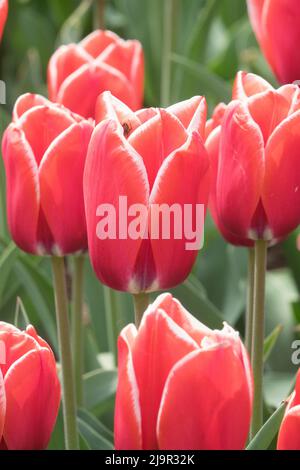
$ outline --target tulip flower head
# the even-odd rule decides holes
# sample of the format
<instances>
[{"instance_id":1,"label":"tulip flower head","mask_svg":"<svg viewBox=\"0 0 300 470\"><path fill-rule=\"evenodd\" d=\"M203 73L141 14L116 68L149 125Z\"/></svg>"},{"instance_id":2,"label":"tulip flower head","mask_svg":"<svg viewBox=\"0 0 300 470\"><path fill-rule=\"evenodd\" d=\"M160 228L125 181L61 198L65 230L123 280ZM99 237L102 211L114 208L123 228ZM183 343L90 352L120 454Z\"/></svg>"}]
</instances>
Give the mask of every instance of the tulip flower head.
<instances>
[{"instance_id":1,"label":"tulip flower head","mask_svg":"<svg viewBox=\"0 0 300 470\"><path fill-rule=\"evenodd\" d=\"M56 370L56 362L52 351L48 344L41 338L37 334L33 326L28 326L26 331L21 331L17 328L4 322L0 322L0 448L11 450L42 450L46 448L49 442L56 420L60 403L60 386Z\"/></svg>"},{"instance_id":2,"label":"tulip flower head","mask_svg":"<svg viewBox=\"0 0 300 470\"><path fill-rule=\"evenodd\" d=\"M249 16L251 21L252 26L259 44L266 58L277 78L282 83L292 83L297 80L300 80L300 51L299 47L300 39L300 27L299 0L247 0Z\"/></svg>"},{"instance_id":3,"label":"tulip flower head","mask_svg":"<svg viewBox=\"0 0 300 470\"><path fill-rule=\"evenodd\" d=\"M94 117L96 100L99 94L108 90L130 107L135 110L141 107L143 99L144 75L144 62L141 44L135 40L124 41L115 34L109 31L97 30L88 36L78 44L70 44L66 46L61 46L54 54L50 60L48 68L48 85L50 99L62 104L71 110L87 118Z\"/></svg>"},{"instance_id":4,"label":"tulip flower head","mask_svg":"<svg viewBox=\"0 0 300 470\"><path fill-rule=\"evenodd\" d=\"M250 425L253 389L252 376L247 353L237 333L227 325L220 331L207 328L186 311L180 303L169 294L161 294L146 311L138 331L133 324L125 327L120 335L118 343L118 357L119 371L115 415L115 445L117 450L215 450L244 449Z\"/></svg>"},{"instance_id":5,"label":"tulip flower head","mask_svg":"<svg viewBox=\"0 0 300 470\"><path fill-rule=\"evenodd\" d=\"M54 254L59 255L86 250L87 242L82 183L83 173L88 146L94 125L63 107L52 103L38 95L25 94L16 101L13 113L13 121L8 127L3 137L2 148L7 180L7 207L8 221L12 237L18 246L26 252L37 254Z\"/></svg>"},{"instance_id":6,"label":"tulip flower head","mask_svg":"<svg viewBox=\"0 0 300 470\"><path fill-rule=\"evenodd\" d=\"M144 291L151 291L176 285L186 278L190 271L199 249L188 249L186 243L192 241L180 225L178 236L172 230L168 236L163 237L160 232L154 237L152 228L158 226L151 222L158 207L178 209L180 223L186 204L190 210L190 220L197 220L195 212L200 205L206 207L209 189L209 161L203 142L206 114L206 103L202 97L196 97L165 109L144 109L135 113L109 93L104 93L99 98L96 109L96 121L99 122L93 134L89 148L84 177L84 189L90 257L96 273L100 280L112 288L137 293ZM107 206L112 206L119 215L124 198L128 208L129 218L143 209L146 221L146 227L140 229L140 234L130 235L131 224L119 217L111 234L99 235L100 217ZM197 238L203 231L198 230L190 235Z\"/></svg>"},{"instance_id":7,"label":"tulip flower head","mask_svg":"<svg viewBox=\"0 0 300 470\"><path fill-rule=\"evenodd\" d=\"M213 217L223 236L230 242L237 245L251 246L256 239L263 239L273 243L286 236L300 224L300 163L298 152L300 141L300 89L295 85L286 85L276 90L267 82L256 75L239 72L234 85L233 98L218 126L213 129L205 143L211 159L213 179L210 201L210 206Z\"/></svg>"},{"instance_id":8,"label":"tulip flower head","mask_svg":"<svg viewBox=\"0 0 300 470\"><path fill-rule=\"evenodd\" d=\"M7 19L8 11L8 0L0 0L0 41L1 41L4 28Z\"/></svg>"},{"instance_id":9,"label":"tulip flower head","mask_svg":"<svg viewBox=\"0 0 300 470\"><path fill-rule=\"evenodd\" d=\"M289 399L285 413L279 432L277 446L277 450L300 450L300 372L298 372L295 389Z\"/></svg>"}]
</instances>

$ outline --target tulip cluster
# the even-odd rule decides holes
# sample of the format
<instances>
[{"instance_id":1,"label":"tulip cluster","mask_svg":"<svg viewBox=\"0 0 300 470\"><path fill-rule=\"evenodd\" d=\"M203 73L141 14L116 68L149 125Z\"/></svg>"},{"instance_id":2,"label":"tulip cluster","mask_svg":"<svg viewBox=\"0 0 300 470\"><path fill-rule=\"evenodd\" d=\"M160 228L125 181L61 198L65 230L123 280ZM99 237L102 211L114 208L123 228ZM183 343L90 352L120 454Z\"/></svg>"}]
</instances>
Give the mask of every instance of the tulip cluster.
<instances>
[{"instance_id":1,"label":"tulip cluster","mask_svg":"<svg viewBox=\"0 0 300 470\"><path fill-rule=\"evenodd\" d=\"M6 323L0 322L0 449L17 450L41 450L47 447L57 417L60 401L60 386L56 370L56 363L52 350L44 340L38 336L34 328L30 325L24 332Z\"/></svg>"},{"instance_id":2,"label":"tulip cluster","mask_svg":"<svg viewBox=\"0 0 300 470\"><path fill-rule=\"evenodd\" d=\"M172 287L182 282L190 273L199 248L187 249L190 238L185 231L180 238L174 232L165 237L161 229L153 236L154 214L158 207L168 206L176 219L175 206L182 216L187 206L191 207L190 221L197 220L197 207L201 205L205 214L208 203L215 223L226 240L236 245L251 247L263 240L261 272L256 271L256 288L264 284L264 249L287 236L300 224L300 89L291 83L276 89L259 76L241 71L236 75L231 103L220 103L208 121L205 97L197 96L165 108L143 108L144 65L142 47L138 41L124 41L112 32L97 30L79 43L60 47L50 59L48 70L49 99L35 94L23 94L15 103L12 120L3 137L2 150L6 173L7 215L12 238L21 249L31 254L51 256L55 282L59 340L61 347L62 378L65 408L70 397L72 402L64 414L68 448L76 447L76 409L68 328L68 304L65 287L64 256L88 250L95 273L101 282L112 288L138 295ZM139 327L129 324L120 334L118 344L119 373L115 413L115 449L168 449L245 449L253 409L253 378L248 354L236 331L227 325L221 330L211 330L199 322L170 294L162 294L145 311ZM57 416L60 400L60 388L53 352L30 325L24 333L12 326L0 322L0 344L5 346L5 361L0 361L0 449L43 449L47 447ZM259 42L281 82L295 80L300 61L298 49L289 44L299 36L299 30L280 45L282 25L292 17L297 2L248 0L249 11ZM278 449L300 448L299 434L300 374L279 431ZM131 218L145 208L146 222L135 238L123 232L120 216L124 197ZM0 40L7 13L7 0L0 0ZM117 220L104 219L103 207L113 206ZM255 309L263 314L264 291L262 286ZM263 369L262 356L255 361L256 375ZM196 225L195 238L204 230ZM258 336L263 350L263 329Z\"/></svg>"}]
</instances>

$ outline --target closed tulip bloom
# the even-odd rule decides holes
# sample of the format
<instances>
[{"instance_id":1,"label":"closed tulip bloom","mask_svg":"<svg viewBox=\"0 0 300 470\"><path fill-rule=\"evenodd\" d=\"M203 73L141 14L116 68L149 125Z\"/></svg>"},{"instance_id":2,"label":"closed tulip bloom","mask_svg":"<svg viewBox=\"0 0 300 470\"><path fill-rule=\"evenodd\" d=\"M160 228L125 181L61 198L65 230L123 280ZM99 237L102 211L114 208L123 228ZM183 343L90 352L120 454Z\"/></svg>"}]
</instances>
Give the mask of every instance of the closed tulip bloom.
<instances>
[{"instance_id":1,"label":"closed tulip bloom","mask_svg":"<svg viewBox=\"0 0 300 470\"><path fill-rule=\"evenodd\" d=\"M7 17L8 11L8 0L0 0L0 42L2 37L3 32Z\"/></svg>"},{"instance_id":2,"label":"closed tulip bloom","mask_svg":"<svg viewBox=\"0 0 300 470\"><path fill-rule=\"evenodd\" d=\"M300 41L300 25L299 4L299 0L247 0L249 14L252 26L261 49L279 81L282 83L291 83L296 80L300 80L300 51L298 45Z\"/></svg>"},{"instance_id":3,"label":"closed tulip bloom","mask_svg":"<svg viewBox=\"0 0 300 470\"><path fill-rule=\"evenodd\" d=\"M52 351L48 344L41 338L37 334L33 326L28 326L26 331L21 331L17 328L4 322L0 322L0 448L11 450L41 450L47 448L56 420L60 403L60 384L57 376L55 359Z\"/></svg>"},{"instance_id":4,"label":"closed tulip bloom","mask_svg":"<svg viewBox=\"0 0 300 470\"><path fill-rule=\"evenodd\" d=\"M230 242L237 245L251 246L256 239L263 239L273 243L286 236L300 224L300 164L298 153L300 142L300 89L295 85L286 85L276 90L266 81L255 75L239 72L235 81L233 93L233 100L228 106L220 125L214 128L207 138L206 145L211 161L213 183L210 198L210 206L213 217L223 236Z\"/></svg>"},{"instance_id":5,"label":"closed tulip bloom","mask_svg":"<svg viewBox=\"0 0 300 470\"><path fill-rule=\"evenodd\" d=\"M191 208L190 218L195 222L197 204L207 205L209 189L209 163L207 154L203 144L206 110L205 100L201 97L196 97L165 109L144 109L135 113L108 93L103 93L97 102L96 118L99 123L94 132L90 143L84 177L84 189L90 257L97 276L102 282L115 289L138 293L142 291L151 291L176 285L186 278L191 269L199 248L187 249L188 235L182 231L180 236L176 238L171 226L170 236L163 237L160 226L158 235L153 237L150 229L135 237L129 235L127 222L125 219L125 233L120 233L119 226L124 225L119 216L121 208L120 197L125 198L127 206L133 217L140 207L146 211L146 221L150 227L152 215L158 206L164 205L169 208L175 204L179 210L180 226L185 203ZM114 207L118 218L116 236L98 237L98 229L100 220L99 205L108 204Z\"/></svg>"},{"instance_id":6,"label":"closed tulip bloom","mask_svg":"<svg viewBox=\"0 0 300 470\"><path fill-rule=\"evenodd\" d=\"M118 347L118 361L119 371L115 415L115 445L117 450L177 450L214 450L243 449L247 438L251 416L253 388L251 370L247 354L237 332L227 325L220 331L207 328L186 311L180 303L169 294L162 294L147 308L138 331L133 324L125 327L119 336Z\"/></svg>"},{"instance_id":7,"label":"closed tulip bloom","mask_svg":"<svg viewBox=\"0 0 300 470\"><path fill-rule=\"evenodd\" d=\"M66 46L61 46L54 54L50 60L48 68L48 85L50 99L62 104L77 113L87 118L94 117L97 97L103 92L108 90L134 110L141 107L143 99L144 77L144 62L141 44L135 40L124 41L115 34L109 31L98 30L88 36L78 44L70 44Z\"/></svg>"},{"instance_id":8,"label":"closed tulip bloom","mask_svg":"<svg viewBox=\"0 0 300 470\"><path fill-rule=\"evenodd\" d=\"M283 420L280 427L278 438L277 446L277 450L300 450L300 372L298 372L295 390L293 392L289 399Z\"/></svg>"},{"instance_id":9,"label":"closed tulip bloom","mask_svg":"<svg viewBox=\"0 0 300 470\"><path fill-rule=\"evenodd\" d=\"M26 94L20 97L14 106L13 121L8 127L3 137L2 150L5 165L7 186L7 207L8 221L12 237L18 246L26 252L37 254L53 254L60 255L85 250L87 246L87 241L82 182L87 149L93 128L92 124L59 105L55 105L39 95Z\"/></svg>"}]
</instances>

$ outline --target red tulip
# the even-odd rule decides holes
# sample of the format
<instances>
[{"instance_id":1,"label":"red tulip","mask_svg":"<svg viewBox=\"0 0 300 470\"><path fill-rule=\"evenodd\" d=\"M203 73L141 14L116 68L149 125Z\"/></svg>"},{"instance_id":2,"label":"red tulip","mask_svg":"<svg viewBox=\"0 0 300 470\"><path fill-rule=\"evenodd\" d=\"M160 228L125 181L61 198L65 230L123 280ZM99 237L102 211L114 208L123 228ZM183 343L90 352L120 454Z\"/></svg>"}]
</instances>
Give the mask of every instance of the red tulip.
<instances>
[{"instance_id":1,"label":"red tulip","mask_svg":"<svg viewBox=\"0 0 300 470\"><path fill-rule=\"evenodd\" d=\"M299 4L299 0L247 0L250 19L259 44L266 58L278 79L282 83L290 83L296 80L300 80L300 51L298 45L300 41L300 27Z\"/></svg>"},{"instance_id":2,"label":"red tulip","mask_svg":"<svg viewBox=\"0 0 300 470\"><path fill-rule=\"evenodd\" d=\"M210 450L243 449L247 438L251 416L253 388L251 371L247 353L237 333L226 324L222 331L208 329L186 311L180 303L169 294L163 294L158 297L145 313L138 332L134 325L129 325L121 332L118 343L119 358L118 356L119 371L115 415L115 445L117 450L155 450Z\"/></svg>"},{"instance_id":3,"label":"red tulip","mask_svg":"<svg viewBox=\"0 0 300 470\"><path fill-rule=\"evenodd\" d=\"M118 230L115 237L99 238L97 232L100 220L98 210L99 205L110 204L118 215L122 209L119 197L126 198L127 208L133 208L138 203L146 212L146 222L150 221L155 207L162 204L170 206L176 204L183 213L184 203L192 206L192 217L195 222L196 204L206 204L209 190L209 162L202 140L205 125L206 105L204 98L196 97L163 110L151 108L134 113L126 106L108 93L104 93L99 98L96 111L96 120L102 122L96 127L90 143L84 177L84 189L90 257L96 273L101 281L113 288L132 292L149 291L172 286L178 284L189 274L198 250L186 249L187 238L185 234L178 240L172 232L165 240L159 231L157 239L145 228L146 237L140 236L133 238L120 233L120 216L116 225Z\"/></svg>"},{"instance_id":4,"label":"red tulip","mask_svg":"<svg viewBox=\"0 0 300 470\"><path fill-rule=\"evenodd\" d=\"M41 450L47 448L56 420L60 403L60 386L56 370L56 362L51 349L47 343L37 335L35 329L29 325L24 333L15 327L0 321L0 448L11 450Z\"/></svg>"},{"instance_id":5,"label":"red tulip","mask_svg":"<svg viewBox=\"0 0 300 470\"><path fill-rule=\"evenodd\" d=\"M87 240L82 185L83 173L88 145L93 128L92 124L59 105L55 105L39 95L26 94L19 98L14 108L13 121L7 129L4 135L2 147L7 179L7 204L8 222L13 239L20 248L27 252L39 254L53 254L60 255L87 249Z\"/></svg>"},{"instance_id":6,"label":"red tulip","mask_svg":"<svg viewBox=\"0 0 300 470\"><path fill-rule=\"evenodd\" d=\"M277 450L300 450L300 371L298 373L295 390L294 391L289 399L288 403L282 423L279 432L277 446Z\"/></svg>"},{"instance_id":7,"label":"red tulip","mask_svg":"<svg viewBox=\"0 0 300 470\"><path fill-rule=\"evenodd\" d=\"M60 47L54 54L50 60L48 70L48 85L50 99L62 104L77 113L87 118L94 117L96 100L100 93L107 90L111 91L114 95L135 110L141 107L143 99L144 67L142 46L138 41L124 41L112 32L98 30L91 34L78 44L72 44Z\"/></svg>"},{"instance_id":8,"label":"red tulip","mask_svg":"<svg viewBox=\"0 0 300 470\"><path fill-rule=\"evenodd\" d=\"M206 146L210 155L213 177L213 183L210 198L210 204L212 215L224 237L230 242L239 245L252 245L255 239L264 239L273 243L289 234L300 222L300 162L298 156L298 147L300 143L300 89L294 85L287 85L276 90L264 80L254 75L240 72L237 76L234 87L233 100L228 106L221 124L211 132L206 142Z\"/></svg>"},{"instance_id":9,"label":"red tulip","mask_svg":"<svg viewBox=\"0 0 300 470\"><path fill-rule=\"evenodd\" d=\"M0 0L0 42L2 37L2 36L8 13L8 0Z\"/></svg>"}]
</instances>

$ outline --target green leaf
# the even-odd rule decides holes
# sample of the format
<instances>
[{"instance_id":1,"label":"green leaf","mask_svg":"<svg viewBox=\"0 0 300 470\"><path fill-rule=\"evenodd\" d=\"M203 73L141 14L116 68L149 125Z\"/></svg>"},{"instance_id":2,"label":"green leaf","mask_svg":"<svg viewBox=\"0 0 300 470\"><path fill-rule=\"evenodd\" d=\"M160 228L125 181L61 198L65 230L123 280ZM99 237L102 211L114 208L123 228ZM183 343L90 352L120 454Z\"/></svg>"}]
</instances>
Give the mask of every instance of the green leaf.
<instances>
[{"instance_id":1,"label":"green leaf","mask_svg":"<svg viewBox=\"0 0 300 470\"><path fill-rule=\"evenodd\" d=\"M279 336L283 329L283 325L279 325L274 328L274 330L265 338L264 343L264 362L266 362L270 355L276 343Z\"/></svg>"},{"instance_id":2,"label":"green leaf","mask_svg":"<svg viewBox=\"0 0 300 470\"><path fill-rule=\"evenodd\" d=\"M112 444L113 444L114 435L112 431L99 420L91 413L84 409L80 408L77 413L78 418L79 418L83 421L90 426L99 434Z\"/></svg>"},{"instance_id":3,"label":"green leaf","mask_svg":"<svg viewBox=\"0 0 300 470\"><path fill-rule=\"evenodd\" d=\"M283 403L271 416L268 420L252 440L247 447L246 450L267 450L271 444L276 435L278 431L283 418L285 409L286 407L286 403Z\"/></svg>"},{"instance_id":4,"label":"green leaf","mask_svg":"<svg viewBox=\"0 0 300 470\"><path fill-rule=\"evenodd\" d=\"M198 279L192 274L183 284L172 290L173 295L182 301L184 305L193 315L210 328L222 328L223 324L222 314L209 300L204 293L204 288Z\"/></svg>"},{"instance_id":5,"label":"green leaf","mask_svg":"<svg viewBox=\"0 0 300 470\"><path fill-rule=\"evenodd\" d=\"M83 0L80 4L64 23L61 29L58 42L61 44L66 44L74 42L78 42L82 37L84 28L84 21L91 8L93 4L93 0Z\"/></svg>"},{"instance_id":6,"label":"green leaf","mask_svg":"<svg viewBox=\"0 0 300 470\"><path fill-rule=\"evenodd\" d=\"M17 297L15 314L14 325L19 328L22 329L26 329L26 328L30 323L30 321L27 313L23 303L20 297Z\"/></svg>"},{"instance_id":7,"label":"green leaf","mask_svg":"<svg viewBox=\"0 0 300 470\"><path fill-rule=\"evenodd\" d=\"M5 286L8 278L11 272L17 257L18 251L18 250L14 243L10 242L8 246L5 248L0 257L0 303L2 302L2 298Z\"/></svg>"},{"instance_id":8,"label":"green leaf","mask_svg":"<svg viewBox=\"0 0 300 470\"><path fill-rule=\"evenodd\" d=\"M181 66L198 79L198 85L199 89L203 95L213 95L218 102L223 101L227 102L230 100L231 92L231 88L229 84L224 80L217 75L212 72L206 67L199 63L189 59L181 55L173 53L171 56L171 60L175 63Z\"/></svg>"},{"instance_id":9,"label":"green leaf","mask_svg":"<svg viewBox=\"0 0 300 470\"><path fill-rule=\"evenodd\" d=\"M89 419L89 423L80 418L77 418L78 426L80 435L81 435L85 442L88 446L90 450L113 450L113 446L111 442L101 435L93 425L91 425L91 421Z\"/></svg>"},{"instance_id":10,"label":"green leaf","mask_svg":"<svg viewBox=\"0 0 300 470\"><path fill-rule=\"evenodd\" d=\"M88 373L84 375L84 402L86 406L89 410L98 410L103 408L114 396L116 391L117 381L117 370L112 370L108 371L99 369Z\"/></svg>"}]
</instances>

